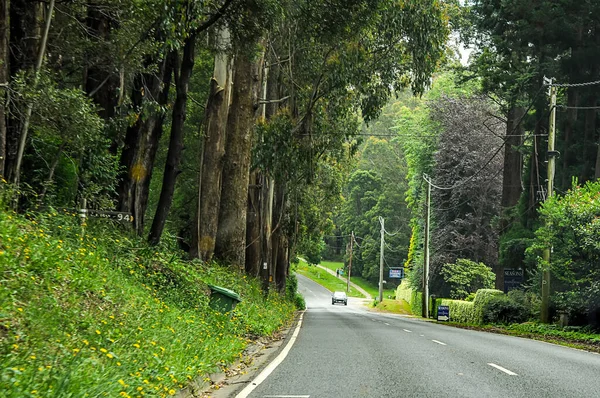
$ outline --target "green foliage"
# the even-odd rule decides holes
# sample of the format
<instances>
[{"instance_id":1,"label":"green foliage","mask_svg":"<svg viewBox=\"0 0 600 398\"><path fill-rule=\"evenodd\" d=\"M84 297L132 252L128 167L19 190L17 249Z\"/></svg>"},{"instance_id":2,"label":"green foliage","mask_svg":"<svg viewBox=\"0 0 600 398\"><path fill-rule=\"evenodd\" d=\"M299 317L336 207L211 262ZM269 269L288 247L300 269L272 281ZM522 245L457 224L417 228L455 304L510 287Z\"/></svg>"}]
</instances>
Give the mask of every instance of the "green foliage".
<instances>
[{"instance_id":1,"label":"green foliage","mask_svg":"<svg viewBox=\"0 0 600 398\"><path fill-rule=\"evenodd\" d=\"M409 303L412 313L416 315L422 315L422 293L412 289L409 285L403 282L398 287L396 291L396 300L404 300Z\"/></svg>"},{"instance_id":2,"label":"green foliage","mask_svg":"<svg viewBox=\"0 0 600 398\"><path fill-rule=\"evenodd\" d=\"M529 316L530 310L523 303L512 300L507 295L496 295L491 297L483 303L482 311L483 315L482 323L501 323L505 324L514 323L520 323L529 320Z\"/></svg>"},{"instance_id":3,"label":"green foliage","mask_svg":"<svg viewBox=\"0 0 600 398\"><path fill-rule=\"evenodd\" d=\"M465 299L470 293L474 293L481 289L490 289L494 287L495 275L491 269L481 262L477 263L466 259L459 259L453 264L444 264L440 271L444 278L444 281L450 286L451 298L460 300Z\"/></svg>"},{"instance_id":4,"label":"green foliage","mask_svg":"<svg viewBox=\"0 0 600 398\"><path fill-rule=\"evenodd\" d=\"M46 204L70 206L76 202L76 194L87 199L90 207L107 207L112 208L111 197L114 193L118 170L116 157L109 152L110 141L103 136L104 122L97 114L98 109L87 95L79 89L59 87L54 78L48 71L43 71L34 90L22 74L15 76L13 84L23 105L29 102L34 102L35 112L31 119L32 134L30 138L33 151L25 157L24 167L35 172L24 173L24 179L37 194L46 189L51 200L46 199ZM51 168L56 163L55 169Z\"/></svg>"},{"instance_id":5,"label":"green foliage","mask_svg":"<svg viewBox=\"0 0 600 398\"><path fill-rule=\"evenodd\" d=\"M0 271L4 278L0 290L0 323L3 333L0 339L0 388L6 397L26 397L34 390L51 393L56 396L116 396L143 392L148 396L156 396L158 391L172 395L194 378L204 376L234 361L253 337L272 334L290 318L295 305L275 292L264 298L259 281L234 273L228 268L217 265L183 261L178 252L171 252L164 247L152 248L131 237L118 225L105 220L90 221L83 240L77 216L56 214L30 214L27 219L12 212L0 211ZM230 316L219 314L209 309L207 283L229 287L241 295L242 301Z\"/></svg>"},{"instance_id":6,"label":"green foliage","mask_svg":"<svg viewBox=\"0 0 600 398\"><path fill-rule=\"evenodd\" d=\"M470 324L474 323L474 306L473 302L463 301L459 300L441 299L435 300L441 304L449 307L450 317L450 321L459 323Z\"/></svg>"},{"instance_id":7,"label":"green foliage","mask_svg":"<svg viewBox=\"0 0 600 398\"><path fill-rule=\"evenodd\" d=\"M481 324L483 322L485 314L484 313L488 301L489 301L496 296L501 296L505 294L502 291L494 289L481 289L476 292L476 295L473 301L473 323Z\"/></svg>"},{"instance_id":8,"label":"green foliage","mask_svg":"<svg viewBox=\"0 0 600 398\"><path fill-rule=\"evenodd\" d=\"M535 241L528 251L529 255L536 256L540 269L549 268L553 277L552 290L553 300L558 310L566 312L574 319L584 317L600 308L600 244L598 240L600 233L600 182L589 182L582 187L575 185L566 194L554 196L543 204L540 212L546 223L537 230ZM540 256L544 247L553 247L550 264L544 264Z\"/></svg>"}]
</instances>

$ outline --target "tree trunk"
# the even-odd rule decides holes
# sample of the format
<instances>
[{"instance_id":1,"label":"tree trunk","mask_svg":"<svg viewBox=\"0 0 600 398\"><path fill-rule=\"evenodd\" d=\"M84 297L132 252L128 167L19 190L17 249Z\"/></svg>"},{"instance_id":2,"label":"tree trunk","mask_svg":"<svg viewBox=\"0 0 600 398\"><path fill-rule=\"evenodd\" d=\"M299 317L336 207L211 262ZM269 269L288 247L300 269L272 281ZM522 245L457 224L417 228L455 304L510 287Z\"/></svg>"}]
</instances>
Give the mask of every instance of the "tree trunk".
<instances>
[{"instance_id":1,"label":"tree trunk","mask_svg":"<svg viewBox=\"0 0 600 398\"><path fill-rule=\"evenodd\" d=\"M0 88L0 179L5 178L6 145L7 139L7 126L6 121L7 114L6 109L7 101L7 87L10 75L9 64L10 21L10 0L5 0L0 3L0 85L3 85Z\"/></svg>"},{"instance_id":2,"label":"tree trunk","mask_svg":"<svg viewBox=\"0 0 600 398\"><path fill-rule=\"evenodd\" d=\"M119 78L114 72L102 67L102 61L107 55L102 53L98 55L88 55L87 60L88 64L85 73L85 91L94 101L100 108L98 112L99 116L104 120L109 120L115 116L115 110L118 100L117 90L119 86ZM97 0L92 0L88 4L86 23L88 34L95 46L94 54L100 49L103 43L111 41L111 32L113 28L113 23L105 12L102 11L102 3ZM117 150L117 141L116 137L111 137L112 143L110 149L111 153L116 154Z\"/></svg>"},{"instance_id":3,"label":"tree trunk","mask_svg":"<svg viewBox=\"0 0 600 398\"><path fill-rule=\"evenodd\" d=\"M572 108L567 110L567 118L564 131L564 141L562 159L562 166L561 171L562 175L560 187L564 189L569 187L571 174L569 171L573 165L575 152L570 148L574 144L573 140L575 133L578 115L578 110L573 108L577 106L578 100L578 93L576 88L569 88L567 92L567 105Z\"/></svg>"},{"instance_id":4,"label":"tree trunk","mask_svg":"<svg viewBox=\"0 0 600 398\"><path fill-rule=\"evenodd\" d=\"M252 135L254 116L254 105L252 99L253 85L260 84L259 76L262 59L251 60L245 52L238 50L234 60L234 77L232 99L232 103L227 122L227 136L225 160L223 171L218 230L215 251L218 257L235 267L241 269L245 268L246 225L247 203Z\"/></svg>"},{"instance_id":5,"label":"tree trunk","mask_svg":"<svg viewBox=\"0 0 600 398\"><path fill-rule=\"evenodd\" d=\"M176 66L177 73L175 74L176 92L176 97L172 113L171 132L160 197L149 235L148 240L150 244L155 245L159 243L171 206L175 187L176 179L180 171L179 170L183 148L183 140L184 126L186 115L186 108L188 93L188 88L194 64L194 60L195 36L189 36L185 41L183 49L183 53L180 65Z\"/></svg>"},{"instance_id":6,"label":"tree trunk","mask_svg":"<svg viewBox=\"0 0 600 398\"><path fill-rule=\"evenodd\" d=\"M149 190L156 154L162 133L165 113L142 115L146 98L152 99L157 98L157 104L163 106L167 105L173 67L173 53L170 53L161 63L158 74L139 74L135 77L132 95L133 108L138 114L137 120L132 126L128 127L120 160L120 164L126 172L123 176L118 187L119 203L118 210L132 213L134 217L134 228L139 236L143 235L145 214L147 206ZM161 82L163 87L161 92Z\"/></svg>"},{"instance_id":7,"label":"tree trunk","mask_svg":"<svg viewBox=\"0 0 600 398\"><path fill-rule=\"evenodd\" d=\"M18 185L20 180L20 170L28 135L29 124L33 109L33 101L27 104L23 122L21 128L21 132L19 138L19 144L15 162L14 176L13 180L16 185ZM32 85L34 89L36 88L39 76L46 50L46 46L53 14L55 2L55 0L50 0L47 12L46 11L44 32L42 36L34 69L34 73Z\"/></svg>"},{"instance_id":8,"label":"tree trunk","mask_svg":"<svg viewBox=\"0 0 600 398\"><path fill-rule=\"evenodd\" d=\"M288 241L287 237L282 233L279 234L280 239L277 258L276 261L276 279L275 281L277 289L280 293L284 293L286 288L286 284L288 272L288 268L289 260L288 256L289 252Z\"/></svg>"},{"instance_id":9,"label":"tree trunk","mask_svg":"<svg viewBox=\"0 0 600 398\"><path fill-rule=\"evenodd\" d=\"M224 53L216 55L213 76L211 80L204 121L204 139L200 178L195 232L190 257L199 257L204 261L209 261L213 258L218 227L218 221L220 205L223 164L225 149L227 120L231 95L232 74L230 57ZM220 45L227 46L231 40L227 29L219 29L216 38Z\"/></svg>"},{"instance_id":10,"label":"tree trunk","mask_svg":"<svg viewBox=\"0 0 600 398\"><path fill-rule=\"evenodd\" d=\"M503 210L515 206L519 201L522 190L522 185L521 181L522 173L522 157L519 148L522 142L523 128L519 122L525 111L522 107L512 106L508 112L507 125L507 133L504 150L503 185L501 201L501 206Z\"/></svg>"},{"instance_id":11,"label":"tree trunk","mask_svg":"<svg viewBox=\"0 0 600 398\"><path fill-rule=\"evenodd\" d=\"M287 248L283 247L282 243L284 239L284 233L283 218L285 210L285 186L283 182L277 183L273 206L272 227L273 233L271 237L272 243L272 247L271 260L269 265L270 269L270 281L273 282L280 283L281 276L277 273L280 272L279 260L282 255L281 251L287 253Z\"/></svg>"},{"instance_id":12,"label":"tree trunk","mask_svg":"<svg viewBox=\"0 0 600 398\"><path fill-rule=\"evenodd\" d=\"M596 127L597 111L594 109L589 109L584 111L585 118L584 129L584 138L583 145L582 170L578 180L582 184L594 177L595 173L593 169L596 163L597 149L595 149L596 139ZM596 105L596 99L594 95L590 94L589 98L585 105L592 107Z\"/></svg>"},{"instance_id":13,"label":"tree trunk","mask_svg":"<svg viewBox=\"0 0 600 398\"><path fill-rule=\"evenodd\" d=\"M256 171L251 173L250 178L250 185L248 195L248 205L246 231L246 258L245 269L247 274L258 277L260 272L261 254L261 235L260 226L261 222L260 203L260 198L261 190L259 173Z\"/></svg>"},{"instance_id":14,"label":"tree trunk","mask_svg":"<svg viewBox=\"0 0 600 398\"><path fill-rule=\"evenodd\" d=\"M41 16L42 4L36 0L10 0L10 9L8 0L5 4L9 12L9 32L7 37L11 40L7 42L9 57L0 59L7 59L9 74L6 79L10 80L10 76L14 76L20 71L32 70L35 63L41 35ZM7 112L10 107L5 109L6 125L6 136L4 170L4 174L7 180L14 180L18 144L21 128L20 111Z\"/></svg>"}]
</instances>

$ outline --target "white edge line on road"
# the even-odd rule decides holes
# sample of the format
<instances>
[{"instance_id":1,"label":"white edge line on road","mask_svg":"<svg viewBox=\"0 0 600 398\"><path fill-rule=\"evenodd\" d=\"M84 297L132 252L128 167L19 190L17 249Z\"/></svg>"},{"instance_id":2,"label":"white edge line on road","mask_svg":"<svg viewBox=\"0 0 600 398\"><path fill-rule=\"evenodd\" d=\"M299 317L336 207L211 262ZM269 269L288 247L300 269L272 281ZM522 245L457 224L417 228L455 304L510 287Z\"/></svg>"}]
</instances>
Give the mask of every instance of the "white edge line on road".
<instances>
[{"instance_id":1,"label":"white edge line on road","mask_svg":"<svg viewBox=\"0 0 600 398\"><path fill-rule=\"evenodd\" d=\"M295 330L290 340L282 351L269 365L236 396L236 398L245 398L268 377L285 358L288 354L292 347L295 342L300 330L304 313L304 311L301 315Z\"/></svg>"},{"instance_id":2,"label":"white edge line on road","mask_svg":"<svg viewBox=\"0 0 600 398\"><path fill-rule=\"evenodd\" d=\"M509 375L513 376L517 376L517 374L507 369L493 363L488 363L488 365L493 367Z\"/></svg>"},{"instance_id":3,"label":"white edge line on road","mask_svg":"<svg viewBox=\"0 0 600 398\"><path fill-rule=\"evenodd\" d=\"M407 329L404 329L402 330L408 333L412 333L412 331Z\"/></svg>"},{"instance_id":4,"label":"white edge line on road","mask_svg":"<svg viewBox=\"0 0 600 398\"><path fill-rule=\"evenodd\" d=\"M437 340L433 340L431 341L441 345L447 345L447 344Z\"/></svg>"},{"instance_id":5,"label":"white edge line on road","mask_svg":"<svg viewBox=\"0 0 600 398\"><path fill-rule=\"evenodd\" d=\"M390 326L390 324L388 323L384 323L385 325Z\"/></svg>"}]
</instances>

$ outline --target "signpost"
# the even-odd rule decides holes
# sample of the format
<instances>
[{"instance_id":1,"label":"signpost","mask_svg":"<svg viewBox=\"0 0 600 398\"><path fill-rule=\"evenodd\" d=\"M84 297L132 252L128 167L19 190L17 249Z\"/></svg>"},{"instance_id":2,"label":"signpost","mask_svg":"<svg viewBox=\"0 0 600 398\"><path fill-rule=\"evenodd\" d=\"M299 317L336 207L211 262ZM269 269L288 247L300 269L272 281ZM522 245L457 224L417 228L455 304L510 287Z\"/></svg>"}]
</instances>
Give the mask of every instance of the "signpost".
<instances>
[{"instance_id":1,"label":"signpost","mask_svg":"<svg viewBox=\"0 0 600 398\"><path fill-rule=\"evenodd\" d=\"M519 289L523 281L524 273L523 269L515 269L505 268L504 271L504 293L507 293L511 290Z\"/></svg>"},{"instance_id":2,"label":"signpost","mask_svg":"<svg viewBox=\"0 0 600 398\"><path fill-rule=\"evenodd\" d=\"M391 268L389 271L389 278L393 278L400 279L404 278L404 268Z\"/></svg>"},{"instance_id":3,"label":"signpost","mask_svg":"<svg viewBox=\"0 0 600 398\"><path fill-rule=\"evenodd\" d=\"M450 318L450 315L449 306L438 306L437 311L438 309L437 316L437 321L443 321L448 322Z\"/></svg>"}]
</instances>

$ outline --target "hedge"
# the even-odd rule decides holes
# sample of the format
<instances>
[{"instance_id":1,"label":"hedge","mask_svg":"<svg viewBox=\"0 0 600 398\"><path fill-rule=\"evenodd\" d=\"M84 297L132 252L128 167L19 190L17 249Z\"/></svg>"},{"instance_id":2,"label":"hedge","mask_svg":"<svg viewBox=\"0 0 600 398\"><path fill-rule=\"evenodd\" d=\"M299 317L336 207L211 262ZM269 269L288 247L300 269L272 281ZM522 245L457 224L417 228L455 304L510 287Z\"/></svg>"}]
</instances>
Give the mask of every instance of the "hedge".
<instances>
[{"instance_id":1,"label":"hedge","mask_svg":"<svg viewBox=\"0 0 600 398\"><path fill-rule=\"evenodd\" d=\"M422 293L417 291L410 288L406 282L399 285L396 291L396 300L404 300L409 303L411 308L411 312L416 315L420 315L422 312Z\"/></svg>"},{"instance_id":2,"label":"hedge","mask_svg":"<svg viewBox=\"0 0 600 398\"><path fill-rule=\"evenodd\" d=\"M465 301L448 299L440 299L436 300L436 304L441 303L440 305L444 305L449 307L450 319L451 322L466 323L475 323L473 315L474 313L474 303Z\"/></svg>"}]
</instances>

